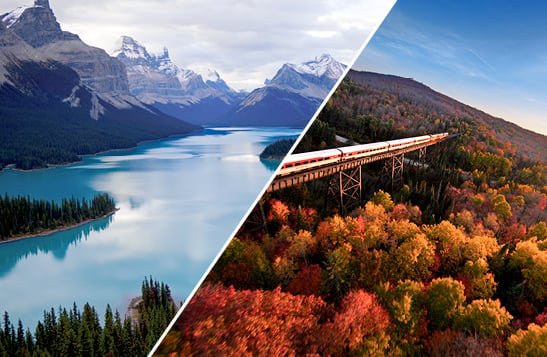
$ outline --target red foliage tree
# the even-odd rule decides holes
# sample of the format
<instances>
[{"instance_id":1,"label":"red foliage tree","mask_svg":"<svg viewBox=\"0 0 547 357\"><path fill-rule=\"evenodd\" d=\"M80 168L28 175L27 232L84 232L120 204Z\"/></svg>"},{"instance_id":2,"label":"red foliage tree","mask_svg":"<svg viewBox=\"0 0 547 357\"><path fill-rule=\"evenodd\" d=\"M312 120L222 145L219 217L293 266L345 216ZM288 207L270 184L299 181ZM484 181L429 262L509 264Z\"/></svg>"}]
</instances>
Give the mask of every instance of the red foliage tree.
<instances>
[{"instance_id":1,"label":"red foliage tree","mask_svg":"<svg viewBox=\"0 0 547 357\"><path fill-rule=\"evenodd\" d=\"M296 296L283 292L278 288L272 291L253 290L237 291L232 287L227 288L221 285L204 284L197 292L169 334L169 350L184 349L188 354L199 355L226 355L249 356L253 355L294 356L306 353L313 354L319 352L321 336L319 320L324 317L328 310L324 301L320 298L312 296Z\"/></svg>"},{"instance_id":2,"label":"red foliage tree","mask_svg":"<svg viewBox=\"0 0 547 357\"><path fill-rule=\"evenodd\" d=\"M350 354L363 355L372 355L381 354L386 351L388 339L386 332L390 324L389 315L378 302L375 295L359 290L348 294L342 301L340 311L335 314L332 322L325 325L325 335L329 340L325 353L335 355L346 355Z\"/></svg>"},{"instance_id":3,"label":"red foliage tree","mask_svg":"<svg viewBox=\"0 0 547 357\"><path fill-rule=\"evenodd\" d=\"M322 274L322 270L320 266L315 264L304 266L297 274L295 278L288 284L286 290L294 294L312 295L319 296L321 295L321 288L323 281Z\"/></svg>"}]
</instances>

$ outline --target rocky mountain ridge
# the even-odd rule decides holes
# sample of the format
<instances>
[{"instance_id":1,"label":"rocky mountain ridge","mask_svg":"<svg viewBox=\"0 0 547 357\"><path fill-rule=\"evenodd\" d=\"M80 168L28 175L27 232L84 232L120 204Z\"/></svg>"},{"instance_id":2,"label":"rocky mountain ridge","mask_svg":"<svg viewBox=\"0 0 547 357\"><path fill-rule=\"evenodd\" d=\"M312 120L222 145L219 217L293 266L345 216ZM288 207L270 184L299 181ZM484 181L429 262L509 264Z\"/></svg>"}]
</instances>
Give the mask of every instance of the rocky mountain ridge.
<instances>
[{"instance_id":1,"label":"rocky mountain ridge","mask_svg":"<svg viewBox=\"0 0 547 357\"><path fill-rule=\"evenodd\" d=\"M52 59L68 66L75 70L81 78L83 84L91 88L99 94L104 94L107 100L109 94L124 95L130 95L127 77L124 65L119 61L109 56L104 50L87 45L76 35L62 30L47 0L35 0L34 6L17 10L1 15L2 20L7 27L32 47L39 50L42 58Z\"/></svg>"},{"instance_id":2,"label":"rocky mountain ridge","mask_svg":"<svg viewBox=\"0 0 547 357\"><path fill-rule=\"evenodd\" d=\"M234 105L240 102L246 93L240 93L229 87L216 71L210 70L206 79L201 75L191 70L182 68L171 61L167 47L159 54L152 54L141 44L130 36L121 36L111 54L126 65L130 92L140 100L180 119L200 124L208 124L221 117Z\"/></svg>"},{"instance_id":3,"label":"rocky mountain ridge","mask_svg":"<svg viewBox=\"0 0 547 357\"><path fill-rule=\"evenodd\" d=\"M220 77L216 71L212 71L209 79L205 82L200 74L188 69L184 69L173 63L169 56L168 48L164 48L163 52L159 54L150 54L146 48L134 39L128 36L121 36L111 54L126 65L130 86L130 92L148 104L156 102L181 104L186 105L199 102L202 98L211 97L218 97L228 104L233 103L237 92L229 87Z\"/></svg>"},{"instance_id":4,"label":"rocky mountain ridge","mask_svg":"<svg viewBox=\"0 0 547 357\"><path fill-rule=\"evenodd\" d=\"M169 116L156 109L143 103L130 94L125 67L120 61L111 57L103 50L89 46L82 42L77 35L62 31L47 0L36 0L33 7L26 7L0 16L0 99L0 167L10 164L26 169L76 161L81 154L90 154L110 149L131 147L142 141L189 133L200 128Z\"/></svg>"}]
</instances>

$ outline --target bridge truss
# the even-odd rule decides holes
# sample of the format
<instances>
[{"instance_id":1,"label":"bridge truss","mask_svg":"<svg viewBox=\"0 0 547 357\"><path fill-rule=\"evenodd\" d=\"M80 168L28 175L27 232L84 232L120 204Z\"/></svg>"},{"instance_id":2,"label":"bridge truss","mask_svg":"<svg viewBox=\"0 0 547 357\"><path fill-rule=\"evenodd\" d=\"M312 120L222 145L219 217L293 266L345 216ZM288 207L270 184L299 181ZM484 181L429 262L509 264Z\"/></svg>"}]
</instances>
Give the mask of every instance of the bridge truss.
<instances>
[{"instance_id":1,"label":"bridge truss","mask_svg":"<svg viewBox=\"0 0 547 357\"><path fill-rule=\"evenodd\" d=\"M267 189L267 192L271 192L314 180L325 177L330 176L329 185L327 195L327 202L335 203L343 213L361 202L362 188L362 166L376 161L385 160L385 164L382 173L382 177L391 182L391 188L393 192L402 186L403 178L403 171L406 153L417 152L419 162L425 157L427 147L438 142L428 142L401 149L360 158L317 167L312 169L284 176L278 176L271 183Z\"/></svg>"}]
</instances>

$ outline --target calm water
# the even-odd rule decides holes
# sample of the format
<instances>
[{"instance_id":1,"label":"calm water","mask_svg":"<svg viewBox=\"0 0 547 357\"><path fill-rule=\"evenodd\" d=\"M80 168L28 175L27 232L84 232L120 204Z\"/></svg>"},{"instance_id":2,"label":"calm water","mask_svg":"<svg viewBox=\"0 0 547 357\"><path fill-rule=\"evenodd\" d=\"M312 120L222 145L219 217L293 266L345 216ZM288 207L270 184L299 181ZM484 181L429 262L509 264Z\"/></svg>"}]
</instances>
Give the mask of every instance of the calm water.
<instances>
[{"instance_id":1,"label":"calm water","mask_svg":"<svg viewBox=\"0 0 547 357\"><path fill-rule=\"evenodd\" d=\"M183 299L188 295L233 231L271 175L273 168L260 162L258 155L266 145L282 137L296 137L299 129L209 128L198 135L143 144L135 149L112 152L85 158L83 162L74 165L30 172L21 172L10 170L0 173L0 193L29 195L33 198L53 200L74 196L91 198L96 192L107 192L113 196L120 210L112 217L46 237L29 239L0 245L0 312L8 311L13 322L21 318L25 326L33 329L45 309L62 306L71 307L74 301L80 308L87 302L95 306L102 316L107 303L124 314L129 299L139 294L142 280L149 275L168 284L176 298Z\"/></svg>"}]
</instances>

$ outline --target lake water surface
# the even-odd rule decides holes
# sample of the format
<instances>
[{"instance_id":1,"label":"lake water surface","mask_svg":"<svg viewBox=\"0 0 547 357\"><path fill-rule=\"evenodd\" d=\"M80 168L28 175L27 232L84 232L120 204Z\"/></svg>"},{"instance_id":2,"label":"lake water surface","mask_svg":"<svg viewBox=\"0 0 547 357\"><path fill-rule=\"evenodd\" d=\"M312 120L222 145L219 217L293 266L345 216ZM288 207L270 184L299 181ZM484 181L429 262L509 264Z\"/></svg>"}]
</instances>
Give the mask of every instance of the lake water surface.
<instances>
[{"instance_id":1,"label":"lake water surface","mask_svg":"<svg viewBox=\"0 0 547 357\"><path fill-rule=\"evenodd\" d=\"M141 282L148 276L168 284L174 296L179 299L186 298L238 224L272 174L272 166L261 163L257 156L265 146L279 138L296 137L300 129L209 128L197 135L146 143L129 150L110 152L85 158L78 164L28 172L6 170L0 174L0 194L17 195L29 195L33 198L60 201L63 197L90 198L97 192L107 192L114 198L119 209L112 217L46 237L32 238L0 245L0 313L7 310L13 323L22 318L24 325L32 330L44 311L61 306L69 308L75 301L80 309L87 302L95 306L101 317L107 304L125 314L129 299L140 294Z\"/></svg>"}]
</instances>

